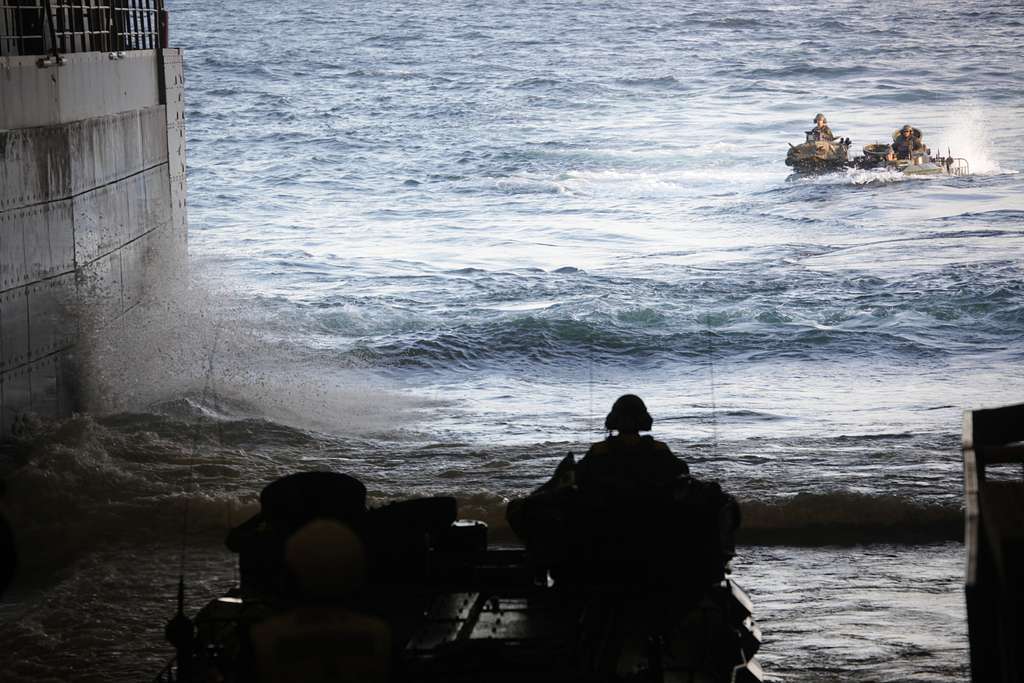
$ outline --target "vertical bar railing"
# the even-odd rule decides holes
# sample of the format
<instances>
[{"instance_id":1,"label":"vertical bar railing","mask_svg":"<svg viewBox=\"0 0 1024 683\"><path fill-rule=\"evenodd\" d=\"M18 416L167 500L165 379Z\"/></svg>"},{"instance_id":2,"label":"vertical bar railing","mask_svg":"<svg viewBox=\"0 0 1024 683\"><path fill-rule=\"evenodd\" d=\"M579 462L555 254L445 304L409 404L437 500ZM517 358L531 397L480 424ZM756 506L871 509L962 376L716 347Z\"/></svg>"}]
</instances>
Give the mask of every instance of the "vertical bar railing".
<instances>
[{"instance_id":1,"label":"vertical bar railing","mask_svg":"<svg viewBox=\"0 0 1024 683\"><path fill-rule=\"evenodd\" d=\"M0 56L7 56L23 54L42 54L46 53L45 18L42 0L0 0Z\"/></svg>"},{"instance_id":2,"label":"vertical bar railing","mask_svg":"<svg viewBox=\"0 0 1024 683\"><path fill-rule=\"evenodd\" d=\"M113 26L113 30L115 34L115 44L112 50L121 51L127 49L124 36L125 32L125 18L123 10L126 0L112 0L112 10L114 17Z\"/></svg>"},{"instance_id":3,"label":"vertical bar railing","mask_svg":"<svg viewBox=\"0 0 1024 683\"><path fill-rule=\"evenodd\" d=\"M51 0L44 0L43 6L44 6L49 39L49 49L52 53L55 60L59 63L59 47L57 41L57 32L55 26L54 13L51 4Z\"/></svg>"},{"instance_id":4,"label":"vertical bar railing","mask_svg":"<svg viewBox=\"0 0 1024 683\"><path fill-rule=\"evenodd\" d=\"M119 52L127 50L155 49L161 46L161 14L164 9L164 0L0 0L0 56L41 55L51 52L62 53L85 52Z\"/></svg>"}]
</instances>

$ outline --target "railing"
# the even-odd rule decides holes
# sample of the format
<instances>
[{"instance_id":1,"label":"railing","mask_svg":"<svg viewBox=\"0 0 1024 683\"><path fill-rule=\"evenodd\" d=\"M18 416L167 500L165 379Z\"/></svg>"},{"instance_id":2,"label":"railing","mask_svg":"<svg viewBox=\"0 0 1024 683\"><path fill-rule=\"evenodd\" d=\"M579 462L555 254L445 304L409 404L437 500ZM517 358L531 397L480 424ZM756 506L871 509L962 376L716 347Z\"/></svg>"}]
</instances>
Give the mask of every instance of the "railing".
<instances>
[{"instance_id":1,"label":"railing","mask_svg":"<svg viewBox=\"0 0 1024 683\"><path fill-rule=\"evenodd\" d=\"M0 0L0 56L33 55L85 52L118 52L131 50L154 49L161 46L165 20L164 0Z\"/></svg>"},{"instance_id":2,"label":"railing","mask_svg":"<svg viewBox=\"0 0 1024 683\"><path fill-rule=\"evenodd\" d=\"M951 175L961 177L970 175L970 171L969 162L964 158L946 158L946 166L948 171Z\"/></svg>"}]
</instances>

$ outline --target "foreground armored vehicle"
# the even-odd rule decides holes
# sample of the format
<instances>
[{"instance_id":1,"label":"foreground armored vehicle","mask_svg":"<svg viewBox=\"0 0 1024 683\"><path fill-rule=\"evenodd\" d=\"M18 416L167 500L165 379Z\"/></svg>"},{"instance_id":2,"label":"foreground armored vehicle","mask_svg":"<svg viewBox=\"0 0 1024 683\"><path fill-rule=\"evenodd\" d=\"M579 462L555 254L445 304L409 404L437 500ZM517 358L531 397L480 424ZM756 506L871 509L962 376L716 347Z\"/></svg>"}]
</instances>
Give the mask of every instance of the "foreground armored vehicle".
<instances>
[{"instance_id":1,"label":"foreground armored vehicle","mask_svg":"<svg viewBox=\"0 0 1024 683\"><path fill-rule=\"evenodd\" d=\"M573 528L585 512L568 494L525 503L525 507L561 518L561 530L582 532L575 540L563 537L565 552L546 556L520 548L488 548L485 524L458 519L454 498L411 499L367 510L362 507L363 485L348 476L330 473L298 473L272 483L261 494L261 513L231 532L227 544L239 553L241 585L205 606L193 621L179 612L166 629L178 656L159 676L158 681L391 681L395 682L658 681L755 682L763 677L754 655L761 644L748 596L727 575L736 520L734 502L714 485L682 480L672 503L629 515L631 525L652 511L660 517L643 519L632 538L633 549L615 557L607 544L595 549L586 533ZM346 534L360 553L343 551L330 561L329 541L344 547ZM630 554L638 544L649 544L645 558ZM365 581L353 581L356 566L366 567Z\"/></svg>"}]
</instances>

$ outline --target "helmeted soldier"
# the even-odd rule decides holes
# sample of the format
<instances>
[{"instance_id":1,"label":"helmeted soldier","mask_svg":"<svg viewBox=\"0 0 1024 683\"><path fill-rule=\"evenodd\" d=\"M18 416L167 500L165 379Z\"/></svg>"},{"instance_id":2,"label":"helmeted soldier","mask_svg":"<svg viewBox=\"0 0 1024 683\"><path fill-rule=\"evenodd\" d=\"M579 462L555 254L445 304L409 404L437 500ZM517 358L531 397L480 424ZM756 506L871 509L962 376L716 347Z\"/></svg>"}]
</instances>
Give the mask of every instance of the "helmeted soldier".
<instances>
[{"instance_id":1,"label":"helmeted soldier","mask_svg":"<svg viewBox=\"0 0 1024 683\"><path fill-rule=\"evenodd\" d=\"M650 431L654 422L641 398L627 393L616 400L604 422L609 434L605 440L593 444L576 467L576 483L583 492L589 495L632 498L649 495L652 491L670 485L678 477L689 473L687 463L674 455L666 444L656 440L649 435L641 436L640 432Z\"/></svg>"},{"instance_id":2,"label":"helmeted soldier","mask_svg":"<svg viewBox=\"0 0 1024 683\"><path fill-rule=\"evenodd\" d=\"M731 537L740 519L735 500L723 492L717 482L703 482L689 476L689 467L663 443L640 433L650 431L654 422L642 399L632 393L617 398L605 420L608 437L592 445L578 464L570 453L560 463L551 479L525 498L511 501L506 514L511 527L525 543L532 562L559 582L648 588L655 586L686 590L721 578L726 560L734 554Z\"/></svg>"},{"instance_id":3,"label":"helmeted soldier","mask_svg":"<svg viewBox=\"0 0 1024 683\"><path fill-rule=\"evenodd\" d=\"M285 561L289 578L294 585L293 606L286 611L253 624L249 632L257 676L251 678L263 681L302 681L314 683L342 680L357 680L363 683L386 683L390 677L392 646L391 628L387 621L375 615L362 613L349 604L367 580L368 562L363 541L350 527L336 520L320 518L306 524L290 536L285 545ZM336 675L339 671L346 673L340 680Z\"/></svg>"},{"instance_id":4,"label":"helmeted soldier","mask_svg":"<svg viewBox=\"0 0 1024 683\"><path fill-rule=\"evenodd\" d=\"M892 151L891 158L900 160L905 159L910 159L917 154L925 151L921 132L908 124L902 127L894 136L894 140L891 147Z\"/></svg>"},{"instance_id":5,"label":"helmeted soldier","mask_svg":"<svg viewBox=\"0 0 1024 683\"><path fill-rule=\"evenodd\" d=\"M675 485L689 474L689 467L684 461L674 455L666 444L639 433L651 430L653 421L643 401L637 395L627 394L617 399L605 420L605 427L609 433L606 439L591 445L586 454L578 463L571 453L561 461L550 480L537 489L528 497L512 501L508 509L508 519L513 529L529 545L547 555L564 551L564 535L570 532L563 528L567 520L565 510L582 502L589 508L622 509L669 494Z\"/></svg>"},{"instance_id":6,"label":"helmeted soldier","mask_svg":"<svg viewBox=\"0 0 1024 683\"><path fill-rule=\"evenodd\" d=\"M818 141L832 142L835 138L827 123L827 119L823 113L817 113L813 120L815 127L805 133L807 142Z\"/></svg>"}]
</instances>

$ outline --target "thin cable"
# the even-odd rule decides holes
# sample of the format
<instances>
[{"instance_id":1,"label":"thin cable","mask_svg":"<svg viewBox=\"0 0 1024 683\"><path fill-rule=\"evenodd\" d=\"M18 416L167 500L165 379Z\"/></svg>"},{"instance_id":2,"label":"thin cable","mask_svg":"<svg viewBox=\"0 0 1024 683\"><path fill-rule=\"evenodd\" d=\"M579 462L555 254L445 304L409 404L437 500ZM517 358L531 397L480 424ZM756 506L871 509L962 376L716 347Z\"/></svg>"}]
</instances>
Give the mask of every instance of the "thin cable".
<instances>
[{"instance_id":1,"label":"thin cable","mask_svg":"<svg viewBox=\"0 0 1024 683\"><path fill-rule=\"evenodd\" d=\"M588 419L588 439L594 436L594 385L593 358L593 329L591 329L588 338L588 347L587 351L588 363L588 386L589 396Z\"/></svg>"},{"instance_id":2,"label":"thin cable","mask_svg":"<svg viewBox=\"0 0 1024 683\"><path fill-rule=\"evenodd\" d=\"M712 444L712 455L717 455L718 447L717 422L716 389L714 371L714 351L713 334L711 328L711 321L710 314L707 314L705 323L707 338L707 350L711 404Z\"/></svg>"},{"instance_id":3,"label":"thin cable","mask_svg":"<svg viewBox=\"0 0 1024 683\"><path fill-rule=\"evenodd\" d=\"M182 581L184 577L187 558L190 508L191 499L195 489L195 462L199 449L199 425L197 424L192 433L192 447L189 457L184 506L182 518L180 560L180 575ZM215 331L213 343L208 356L204 387L200 404L205 405L211 393L215 395L214 380L214 360L219 334L219 326Z\"/></svg>"}]
</instances>

